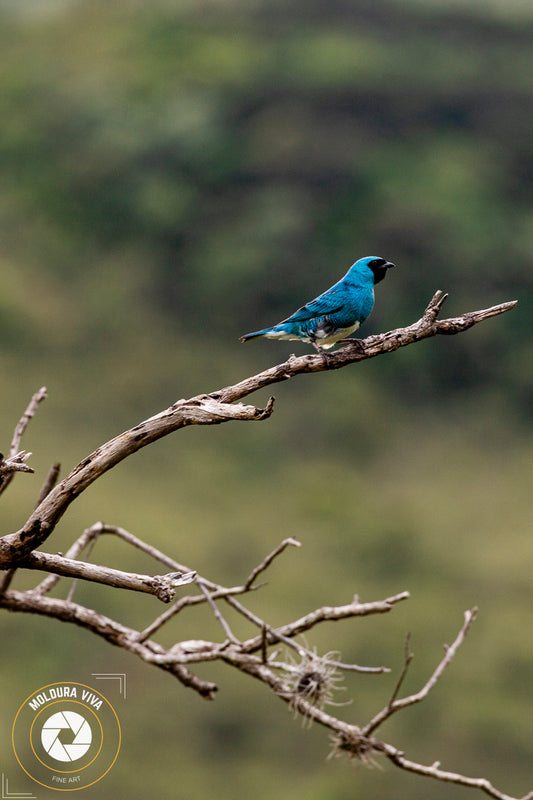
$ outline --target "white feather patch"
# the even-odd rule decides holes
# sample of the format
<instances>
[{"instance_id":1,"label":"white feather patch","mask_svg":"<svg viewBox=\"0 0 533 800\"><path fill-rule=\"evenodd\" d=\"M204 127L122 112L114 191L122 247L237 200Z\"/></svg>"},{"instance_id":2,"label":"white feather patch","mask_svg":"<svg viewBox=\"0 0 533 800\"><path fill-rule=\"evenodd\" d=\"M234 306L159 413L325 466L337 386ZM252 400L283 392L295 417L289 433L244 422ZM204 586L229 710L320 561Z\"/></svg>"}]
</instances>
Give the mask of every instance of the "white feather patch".
<instances>
[{"instance_id":1,"label":"white feather patch","mask_svg":"<svg viewBox=\"0 0 533 800\"><path fill-rule=\"evenodd\" d=\"M360 327L360 323L356 322L355 324L347 328L339 329L328 335L322 330L318 329L315 338L316 344L325 349L329 349L334 346L337 341L348 336ZM276 331L274 330L264 334L264 338L288 341L294 341L299 340L307 343L311 343L310 337L302 337L283 331Z\"/></svg>"}]
</instances>

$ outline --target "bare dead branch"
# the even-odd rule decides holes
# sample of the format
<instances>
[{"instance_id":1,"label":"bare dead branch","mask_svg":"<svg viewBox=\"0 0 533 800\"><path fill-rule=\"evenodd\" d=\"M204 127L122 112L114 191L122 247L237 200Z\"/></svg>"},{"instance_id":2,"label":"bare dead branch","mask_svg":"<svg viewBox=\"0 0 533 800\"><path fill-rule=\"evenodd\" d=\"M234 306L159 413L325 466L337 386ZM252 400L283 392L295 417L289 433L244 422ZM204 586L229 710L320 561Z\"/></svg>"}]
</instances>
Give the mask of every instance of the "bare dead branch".
<instances>
[{"instance_id":1,"label":"bare dead branch","mask_svg":"<svg viewBox=\"0 0 533 800\"><path fill-rule=\"evenodd\" d=\"M509 311L516 305L517 301L506 302L483 310L468 312L458 317L440 321L437 317L447 296L439 290L434 295L421 318L410 326L371 336L361 340L354 340L354 344L347 344L336 351L328 354L327 362L321 355L292 356L285 362L246 379L235 385L213 392L210 396L223 402L230 402L241 399L256 391L305 373L326 371L340 368L383 354L392 352L400 348L439 334L452 334L459 333L485 320Z\"/></svg>"},{"instance_id":2,"label":"bare dead branch","mask_svg":"<svg viewBox=\"0 0 533 800\"><path fill-rule=\"evenodd\" d=\"M30 421L35 414L39 405L46 397L46 387L41 387L41 389L33 395L24 413L17 424L13 435L8 455L8 459L4 462L0 455L0 463L8 463L16 464L19 457L24 454L24 451L20 452L20 444L25 431ZM34 472L29 466L25 465L17 468L3 470L0 474L0 494L5 490L13 478L15 471ZM26 458L32 454L27 453Z\"/></svg>"},{"instance_id":3,"label":"bare dead branch","mask_svg":"<svg viewBox=\"0 0 533 800\"><path fill-rule=\"evenodd\" d=\"M172 570L186 574L193 570L179 563L151 545L146 543L121 527L97 522L85 530L71 546L64 556L69 559L78 559L82 552L86 551L88 553L98 538L104 534L111 534L148 555ZM61 576L50 574L35 587L34 591L43 594L48 593L56 584Z\"/></svg>"},{"instance_id":4,"label":"bare dead branch","mask_svg":"<svg viewBox=\"0 0 533 800\"><path fill-rule=\"evenodd\" d=\"M39 391L34 394L24 413L17 424L12 439L7 460L0 455L0 495L4 492L12 480L16 471L33 473L34 469L24 463L32 454L23 450L19 451L21 441L29 422L35 414L39 405L46 397L46 387L42 387ZM15 574L16 568L6 570L0 579L0 594L7 590Z\"/></svg>"},{"instance_id":5,"label":"bare dead branch","mask_svg":"<svg viewBox=\"0 0 533 800\"><path fill-rule=\"evenodd\" d=\"M230 646L221 655L223 660L264 683L292 708L304 717L330 729L333 733L334 756L344 754L367 763L373 763L373 758L380 755L386 756L394 765L411 772L442 781L477 789L498 800L533 800L533 791L520 798L513 797L498 790L486 778L472 778L457 773L441 770L439 761L428 767L408 759L401 750L370 735L370 727L376 728L375 722L378 715L364 728L346 722L325 712L322 708L315 706L304 696L296 697L288 688L282 677L276 674L271 663L266 663L260 658L239 652ZM475 618L475 610L465 612L465 623L459 632L452 646L448 648L445 657L420 692L405 699L411 701L403 706L418 702L434 687L462 643L469 628ZM381 724L391 713L387 713L377 724ZM388 711L390 704L383 711Z\"/></svg>"},{"instance_id":6,"label":"bare dead branch","mask_svg":"<svg viewBox=\"0 0 533 800\"><path fill-rule=\"evenodd\" d=\"M224 599L226 603L234 608L243 616L250 621L261 630L260 639L260 649L263 657L265 652L265 648L269 643L274 643L277 641L286 645L297 652L301 656L307 656L311 658L315 655L309 649L281 632L280 629L274 628L266 623L242 604L233 596L226 595ZM390 671L389 668L381 666L377 667L362 666L354 664L346 664L342 663L337 660L325 659L324 662L336 667L349 671L378 674ZM253 652L258 649L255 643L258 637L256 637L253 648L247 648L247 642L241 642L241 648L249 652Z\"/></svg>"},{"instance_id":7,"label":"bare dead branch","mask_svg":"<svg viewBox=\"0 0 533 800\"><path fill-rule=\"evenodd\" d=\"M268 418L273 411L273 398L264 409L238 404L221 403L205 394L189 400L179 400L168 409L152 417L104 444L86 458L44 498L20 531L0 538L0 567L11 567L43 543L53 530L56 524L71 502L99 477L122 460L147 445L181 428L191 425L213 425L232 420L259 420Z\"/></svg>"},{"instance_id":8,"label":"bare dead branch","mask_svg":"<svg viewBox=\"0 0 533 800\"><path fill-rule=\"evenodd\" d=\"M164 661L166 653L163 647L152 641L141 644L135 638L136 631L90 609L75 603L68 603L59 599L47 597L29 591L23 592L10 590L0 596L0 606L9 610L34 613L51 617L83 627L113 644L133 653L148 663L154 664L171 673L187 687L193 689L206 699L213 699L217 686L209 681L205 681L192 674L185 666L175 661Z\"/></svg>"},{"instance_id":9,"label":"bare dead branch","mask_svg":"<svg viewBox=\"0 0 533 800\"><path fill-rule=\"evenodd\" d=\"M169 602L173 599L176 586L191 582L195 576L194 572L185 573L178 572L167 575L161 575L151 576L132 573L128 573L111 568L70 559L57 555L50 555L35 550L19 565L24 568L35 570L42 570L66 577L73 577L104 584L117 588L127 589L152 594L164 602Z\"/></svg>"},{"instance_id":10,"label":"bare dead branch","mask_svg":"<svg viewBox=\"0 0 533 800\"><path fill-rule=\"evenodd\" d=\"M43 597L43 582L34 589L24 592L4 591L0 598L0 606L15 611L26 611L50 616L85 627L115 644L133 652L144 660L174 673L186 685L196 689L204 696L211 696L216 687L211 683L209 692L205 692L204 682L197 685L187 671L185 680L179 669L187 664L220 659L228 647L236 648L246 656L244 644L236 638L215 605L212 594L204 585L199 587L203 595L182 598L182 606L196 606L199 600L208 602L222 626L227 638L225 643L206 642L182 642L167 651L145 635L141 637L138 632L76 603ZM83 568L92 570L92 580L100 576L111 585L115 585L111 581L117 579L117 586L150 592L151 586L140 588L139 584L149 583L151 576L137 576L58 556L50 556L36 552L28 562L32 568L52 568L66 576L85 577ZM112 527L97 523L82 534L69 552L77 554L99 536L103 529ZM253 587L243 585L239 587L218 587L217 595L226 599L232 596L227 593L253 591ZM243 608L246 618L268 629L275 641L283 637ZM194 574L162 576L178 583L191 580ZM281 552L288 544L284 542L257 566L264 569L267 560L273 561L273 554ZM301 654L310 654L306 648L288 639L287 643ZM383 610L383 602L365 604L366 612L372 607ZM316 617L335 619L335 614L325 610ZM381 672L384 668L360 668L361 671ZM198 582L212 586L217 584L198 578ZM404 599L406 592L388 600ZM120 529L122 534L128 538L130 534ZM342 616L347 616L346 607L343 607ZM267 641L263 647L266 656ZM259 574L257 568L250 573ZM347 665L351 669L356 665Z\"/></svg>"},{"instance_id":11,"label":"bare dead branch","mask_svg":"<svg viewBox=\"0 0 533 800\"><path fill-rule=\"evenodd\" d=\"M357 597L351 604L336 607L326 606L315 610L293 622L277 628L267 636L269 643L273 643L283 637L290 638L306 632L318 624L325 621L332 621L375 614L388 613L396 603L409 598L409 592L405 591L381 601L369 603L360 603ZM262 643L262 636L257 636L242 643L243 649L248 652L253 652L260 648Z\"/></svg>"},{"instance_id":12,"label":"bare dead branch","mask_svg":"<svg viewBox=\"0 0 533 800\"><path fill-rule=\"evenodd\" d=\"M28 458L31 457L32 453L23 450L5 459L0 454L0 476L6 476L15 472L24 472L33 473L35 470L25 463Z\"/></svg>"},{"instance_id":13,"label":"bare dead branch","mask_svg":"<svg viewBox=\"0 0 533 800\"><path fill-rule=\"evenodd\" d=\"M248 579L241 587L219 587L213 592L202 587L203 594L182 598L179 602L183 608L197 606L199 601L209 603L225 632L226 640L221 643L199 640L178 642L167 650L152 639L97 612L75 603L42 596L42 583L33 591L20 592L5 590L0 596L0 607L45 615L81 626L112 643L129 651L147 663L169 672L185 686L194 690L207 699L213 699L217 688L215 684L199 678L188 669L191 664L221 661L262 682L304 720L316 722L332 731L335 754L346 753L351 757L371 763L377 756L382 755L399 768L444 781L480 789L498 800L517 800L498 791L485 778L475 779L440 769L437 763L427 767L407 759L402 751L373 737L371 733L393 713L424 698L435 685L457 651L475 617L475 610L465 613L465 622L455 640L426 684L418 693L398 700L397 696L411 658L407 640L404 667L389 704L364 728L346 722L326 712L322 706L322 702L336 704L332 696L337 670L354 669L371 672L382 671L386 668L360 668L355 665L345 665L330 654L321 657L289 639L321 622L390 611L396 603L409 597L406 591L381 601L362 604L357 597L347 606L321 608L278 629L272 628L235 600L232 592L253 591ZM243 641L237 639L216 607L213 597L222 597L262 631L259 636ZM118 531L125 540L132 538L144 550L144 544L126 531L98 523L82 534L70 550L77 554L105 530ZM268 647L280 639L295 648L302 658L302 667L268 657ZM272 551L249 575L254 577L288 545L287 540ZM310 677L320 689L321 673L330 681L321 694L309 680L309 672L297 672L309 668L313 670ZM206 586L217 586L210 581L205 581ZM533 798L533 792L523 800ZM75 562L77 570L82 562Z\"/></svg>"},{"instance_id":14,"label":"bare dead branch","mask_svg":"<svg viewBox=\"0 0 533 800\"><path fill-rule=\"evenodd\" d=\"M4 492L11 482L16 472L34 473L34 469L25 463L32 453L19 449L22 438L29 422L35 414L39 405L46 397L46 388L42 387L38 392L34 394L28 406L16 426L12 439L7 460L0 453L0 495ZM0 593L8 589L17 569L13 568L7 570L0 579Z\"/></svg>"},{"instance_id":15,"label":"bare dead branch","mask_svg":"<svg viewBox=\"0 0 533 800\"><path fill-rule=\"evenodd\" d=\"M291 357L287 361L232 386L187 400L178 400L169 408L153 416L104 444L80 462L69 475L50 491L19 531L0 538L0 567L9 568L25 558L31 551L41 546L73 500L98 478L125 458L145 446L177 430L190 425L212 425L234 420L264 420L272 414L274 398L270 398L265 408L244 405L238 401L261 388L286 380L299 374L335 369L389 352L437 334L457 333L491 317L504 313L516 305L516 301L507 302L484 310L469 312L458 317L438 322L437 317L446 296L439 290L433 297L420 320L409 326L359 340L356 346L348 344L329 356L327 361L319 355Z\"/></svg>"}]
</instances>

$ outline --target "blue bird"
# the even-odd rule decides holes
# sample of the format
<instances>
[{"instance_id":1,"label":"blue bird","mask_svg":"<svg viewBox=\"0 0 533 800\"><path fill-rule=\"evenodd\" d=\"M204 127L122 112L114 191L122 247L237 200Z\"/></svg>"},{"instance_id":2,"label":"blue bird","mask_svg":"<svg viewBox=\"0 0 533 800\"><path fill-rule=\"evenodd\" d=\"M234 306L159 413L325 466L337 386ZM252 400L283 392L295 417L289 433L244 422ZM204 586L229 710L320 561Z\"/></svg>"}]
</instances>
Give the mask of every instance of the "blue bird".
<instances>
[{"instance_id":1,"label":"blue bird","mask_svg":"<svg viewBox=\"0 0 533 800\"><path fill-rule=\"evenodd\" d=\"M329 349L359 328L371 313L374 305L374 286L384 278L388 269L396 266L380 257L370 256L359 259L353 264L344 277L322 294L299 309L289 317L273 327L246 334L239 338L241 342L260 337L283 340L299 340L311 344L320 354L325 349Z\"/></svg>"}]
</instances>

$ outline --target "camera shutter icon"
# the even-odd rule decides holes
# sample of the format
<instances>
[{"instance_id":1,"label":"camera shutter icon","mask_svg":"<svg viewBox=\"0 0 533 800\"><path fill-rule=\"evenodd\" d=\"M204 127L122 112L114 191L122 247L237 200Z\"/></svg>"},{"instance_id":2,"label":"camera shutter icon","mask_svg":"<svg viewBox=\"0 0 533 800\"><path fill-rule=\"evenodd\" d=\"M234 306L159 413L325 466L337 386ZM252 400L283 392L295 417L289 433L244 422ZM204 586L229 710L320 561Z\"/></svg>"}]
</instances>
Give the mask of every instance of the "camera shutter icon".
<instances>
[{"instance_id":1,"label":"camera shutter icon","mask_svg":"<svg viewBox=\"0 0 533 800\"><path fill-rule=\"evenodd\" d=\"M45 721L41 733L41 742L46 753L56 761L65 762L74 762L86 754L92 744L92 732L88 721L78 713L71 711L62 711L54 714Z\"/></svg>"}]
</instances>

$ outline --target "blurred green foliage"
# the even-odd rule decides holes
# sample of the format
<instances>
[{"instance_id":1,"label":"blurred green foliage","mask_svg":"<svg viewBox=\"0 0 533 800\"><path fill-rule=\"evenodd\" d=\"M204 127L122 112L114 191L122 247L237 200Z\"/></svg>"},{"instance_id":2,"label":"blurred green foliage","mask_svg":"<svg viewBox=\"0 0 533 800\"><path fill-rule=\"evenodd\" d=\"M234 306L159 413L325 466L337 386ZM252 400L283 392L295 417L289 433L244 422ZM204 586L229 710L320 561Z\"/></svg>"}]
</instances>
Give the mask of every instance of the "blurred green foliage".
<instances>
[{"instance_id":1,"label":"blurred green foliage","mask_svg":"<svg viewBox=\"0 0 533 800\"><path fill-rule=\"evenodd\" d=\"M458 337L427 342L335 374L305 377L276 388L277 407L269 423L182 432L113 470L74 505L48 545L60 551L85 527L99 518L122 525L214 579L236 583L287 534L298 537L305 547L287 554L273 567L270 584L253 598L254 608L275 625L324 603L345 603L356 590L366 601L409 589L413 598L388 616L317 631L310 643L325 651L342 646L344 660L388 664L390 677L349 677L347 717L360 723L387 701L401 665L405 632L412 629L416 656L406 689L415 690L425 680L461 623L463 609L478 603L482 612L461 653L430 700L390 722L382 733L416 759L490 778L511 794L531 789L530 718L532 639L530 634L532 338L530 320L533 281L531 5L517 0L329 0L230 2L171 0L1 0L0 153L2 451L31 393L44 383L50 394L25 438L37 475L18 477L3 500L3 530L14 531L28 514L50 462L60 458L66 471L99 443L181 397L217 389L285 358L298 345L261 342L241 347L238 335L276 321L336 281L358 256L380 254L399 266L377 290L376 309L363 331L374 332L413 322L438 287L449 292L448 315L518 298L516 310ZM167 678L77 631L45 619L3 618L0 670L7 718L35 685L102 672L128 672L131 693L119 711L125 734L121 758L97 790L102 797L155 795L206 798L296 796L333 800L376 797L461 798L472 794L387 769L371 771L328 760L324 731L302 729L263 690L220 668L202 670L222 687L216 703L207 705ZM79 598L136 626L158 613L155 601L82 586ZM208 616L189 617L162 634L164 640L222 635ZM108 542L94 558L136 571L138 559ZM9 752L8 731L1 728L0 753Z\"/></svg>"}]
</instances>

